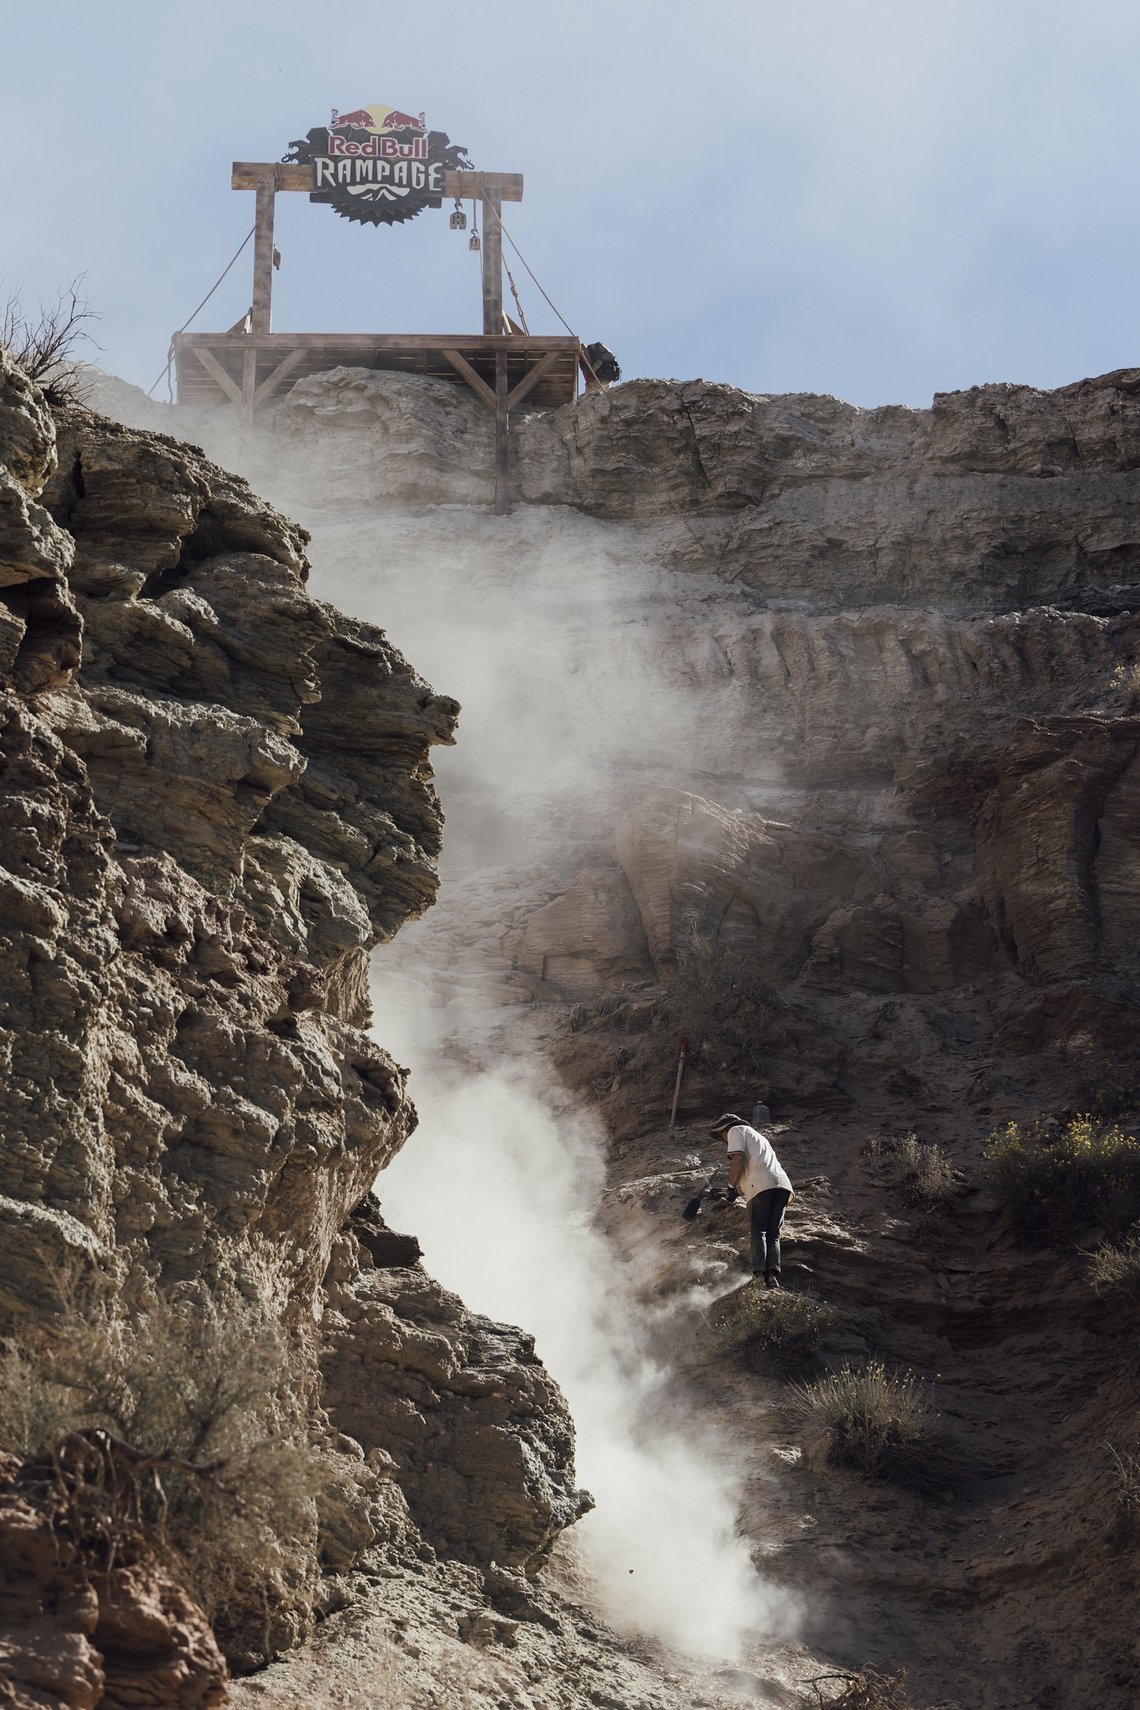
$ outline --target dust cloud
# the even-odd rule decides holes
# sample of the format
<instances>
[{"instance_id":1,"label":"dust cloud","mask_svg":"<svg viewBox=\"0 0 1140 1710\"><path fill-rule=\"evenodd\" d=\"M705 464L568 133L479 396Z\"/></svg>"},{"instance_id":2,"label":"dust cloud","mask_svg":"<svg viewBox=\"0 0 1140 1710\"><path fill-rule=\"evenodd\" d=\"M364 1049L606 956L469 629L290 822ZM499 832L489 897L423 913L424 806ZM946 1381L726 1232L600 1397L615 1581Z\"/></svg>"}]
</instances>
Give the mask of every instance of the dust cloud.
<instances>
[{"instance_id":1,"label":"dust cloud","mask_svg":"<svg viewBox=\"0 0 1140 1710\"><path fill-rule=\"evenodd\" d=\"M447 823L440 903L374 958L375 1035L411 1068L421 1128L377 1185L388 1219L420 1236L429 1269L476 1310L526 1327L566 1395L576 1424L578 1477L598 1503L575 1533L604 1616L625 1632L652 1635L695 1653L735 1660L747 1640L788 1634L795 1621L792 1601L759 1579L735 1524L746 1460L703 1421L673 1374L646 1351L662 1344L662 1306L645 1307L638 1276L597 1226L607 1138L599 1122L558 1087L529 1011L505 1010L496 975L504 914L527 888L541 888L611 843L614 820L636 792L658 781L691 781L715 746L715 709L695 704L678 592L616 532L569 513L356 515L312 515L315 590L383 625L426 677L463 704L457 748L435 754Z\"/></svg>"},{"instance_id":2,"label":"dust cloud","mask_svg":"<svg viewBox=\"0 0 1140 1710\"><path fill-rule=\"evenodd\" d=\"M791 1608L785 1596L764 1584L753 1570L746 1542L735 1535L737 1492L747 1464L693 1415L670 1371L646 1354L646 1328L635 1289L595 1218L603 1181L603 1137L588 1114L564 1108L538 1083L535 1063L514 1061L448 1078L441 1054L401 1045L427 1072L414 1075L422 1129L378 1183L388 1217L418 1232L429 1268L478 1312L524 1325L535 1335L537 1350L564 1390L577 1426L577 1474L598 1505L578 1526L583 1564L595 1582L597 1605L620 1631L656 1636L693 1653L735 1660L747 1639L789 1630Z\"/></svg>"},{"instance_id":3,"label":"dust cloud","mask_svg":"<svg viewBox=\"0 0 1140 1710\"><path fill-rule=\"evenodd\" d=\"M313 532L313 591L382 626L433 686L461 700L458 747L434 757L447 822L440 903L374 959L375 1035L411 1068L421 1128L377 1185L388 1218L420 1236L429 1268L475 1310L525 1327L566 1394L576 1423L578 1478L598 1503L575 1532L604 1617L627 1633L651 1635L695 1653L734 1661L749 1640L787 1634L795 1621L792 1600L760 1580L735 1526L745 1459L702 1420L673 1374L646 1351L661 1342L660 1309L651 1327L632 1275L597 1223L607 1137L590 1113L570 1106L547 1064L528 1013L506 1010L495 982L503 917L527 886L538 889L611 843L614 818L638 791L658 781L688 782L715 765L719 708L697 701L684 593L620 531L567 512L522 510L503 520L475 510L436 510L426 515L292 505Z\"/></svg>"}]
</instances>

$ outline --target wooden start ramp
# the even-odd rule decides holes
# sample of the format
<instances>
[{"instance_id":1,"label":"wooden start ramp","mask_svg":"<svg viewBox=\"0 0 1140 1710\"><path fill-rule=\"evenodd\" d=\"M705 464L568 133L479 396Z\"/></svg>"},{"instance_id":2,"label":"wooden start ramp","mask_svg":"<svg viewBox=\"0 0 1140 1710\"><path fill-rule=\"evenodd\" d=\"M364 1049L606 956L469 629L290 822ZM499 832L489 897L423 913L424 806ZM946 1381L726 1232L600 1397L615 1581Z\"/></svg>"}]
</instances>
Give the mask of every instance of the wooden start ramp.
<instances>
[{"instance_id":1,"label":"wooden start ramp","mask_svg":"<svg viewBox=\"0 0 1140 1710\"><path fill-rule=\"evenodd\" d=\"M495 511L509 510L509 416L521 404L556 406L576 400L582 348L576 336L530 336L503 315L501 203L523 199L523 175L440 168L430 183L435 192L423 199L438 207L444 198L479 200L484 214L481 265L483 326L480 334L337 334L272 332L275 197L281 192L306 192L319 202L325 180L348 168L362 179L385 170L370 134L359 129L357 143L325 143L338 154L307 163L235 162L230 187L256 192L252 306L240 327L221 333L180 333L172 342L179 405L230 404L240 410L245 434L252 433L256 415L283 387L309 374L347 367L425 375L470 387L495 418ZM409 157L428 147L413 140L401 148ZM405 173L418 169L413 158Z\"/></svg>"}]
</instances>

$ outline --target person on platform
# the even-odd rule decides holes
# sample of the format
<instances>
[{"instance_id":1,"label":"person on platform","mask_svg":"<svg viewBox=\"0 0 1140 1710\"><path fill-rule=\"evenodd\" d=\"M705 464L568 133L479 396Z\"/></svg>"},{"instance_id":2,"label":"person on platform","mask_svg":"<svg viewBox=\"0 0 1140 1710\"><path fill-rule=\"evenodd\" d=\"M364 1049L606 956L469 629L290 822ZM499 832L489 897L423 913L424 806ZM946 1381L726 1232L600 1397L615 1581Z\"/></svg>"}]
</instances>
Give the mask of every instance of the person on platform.
<instances>
[{"instance_id":1,"label":"person on platform","mask_svg":"<svg viewBox=\"0 0 1140 1710\"><path fill-rule=\"evenodd\" d=\"M619 381L621 377L621 369L612 351L599 341L583 347L579 360L586 391L608 390L609 386Z\"/></svg>"},{"instance_id":2,"label":"person on platform","mask_svg":"<svg viewBox=\"0 0 1140 1710\"><path fill-rule=\"evenodd\" d=\"M751 1255L753 1278L763 1275L766 1288L780 1288L781 1281L780 1231L786 1209L793 1192L791 1182L766 1135L744 1119L732 1113L726 1113L717 1119L709 1131L712 1136L725 1139L729 1169L729 1197L743 1196L748 1204L751 1234Z\"/></svg>"}]
</instances>

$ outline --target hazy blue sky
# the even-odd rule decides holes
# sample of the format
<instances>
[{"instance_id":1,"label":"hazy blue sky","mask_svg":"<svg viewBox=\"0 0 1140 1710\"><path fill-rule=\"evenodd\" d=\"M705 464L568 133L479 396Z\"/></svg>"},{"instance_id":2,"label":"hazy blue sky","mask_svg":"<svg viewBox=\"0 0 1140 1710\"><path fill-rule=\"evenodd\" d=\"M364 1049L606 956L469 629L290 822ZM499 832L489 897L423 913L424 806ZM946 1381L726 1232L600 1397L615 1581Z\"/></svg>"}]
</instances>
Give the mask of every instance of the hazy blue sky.
<instances>
[{"instance_id":1,"label":"hazy blue sky","mask_svg":"<svg viewBox=\"0 0 1140 1710\"><path fill-rule=\"evenodd\" d=\"M20 50L0 64L0 131L7 168L0 183L0 275L35 301L82 271L101 314L102 365L147 386L162 367L169 335L193 309L253 222L253 196L228 189L232 159L272 159L330 111L383 101L417 113L467 147L477 165L525 173L526 200L506 214L508 226L575 332L612 344L628 375L704 376L758 391L827 390L861 403L928 403L932 392L1001 378L1049 386L1136 362L1139 0L479 0L453 5L301 0L41 0L19 12ZM356 228L301 196L279 197L276 330L473 331L481 324L476 260L440 210L399 229ZM242 315L250 296L248 251L194 328L223 329ZM560 330L520 268L514 269L532 330Z\"/></svg>"}]
</instances>

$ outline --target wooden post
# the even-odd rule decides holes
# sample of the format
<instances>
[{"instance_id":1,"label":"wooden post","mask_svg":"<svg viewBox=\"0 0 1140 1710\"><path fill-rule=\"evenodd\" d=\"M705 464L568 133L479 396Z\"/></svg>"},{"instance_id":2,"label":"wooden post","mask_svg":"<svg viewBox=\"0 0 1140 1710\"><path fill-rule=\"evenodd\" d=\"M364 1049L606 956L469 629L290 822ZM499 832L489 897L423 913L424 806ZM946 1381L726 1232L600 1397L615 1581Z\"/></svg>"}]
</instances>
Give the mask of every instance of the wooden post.
<instances>
[{"instance_id":1,"label":"wooden post","mask_svg":"<svg viewBox=\"0 0 1140 1710\"><path fill-rule=\"evenodd\" d=\"M250 449L251 450L256 393L257 354L255 349L247 348L243 354L243 373L241 397L241 420L239 446L239 458L240 472L248 473Z\"/></svg>"},{"instance_id":2,"label":"wooden post","mask_svg":"<svg viewBox=\"0 0 1140 1710\"><path fill-rule=\"evenodd\" d=\"M276 184L275 175L264 173L258 176L256 191L251 332L256 333L270 333L271 327L272 268Z\"/></svg>"},{"instance_id":3,"label":"wooden post","mask_svg":"<svg viewBox=\"0 0 1140 1710\"><path fill-rule=\"evenodd\" d=\"M482 196L483 210L482 284L483 292L483 334L501 335L503 331L502 232L500 214L502 197L498 188L485 188Z\"/></svg>"},{"instance_id":4,"label":"wooden post","mask_svg":"<svg viewBox=\"0 0 1140 1710\"><path fill-rule=\"evenodd\" d=\"M671 1130L675 1128L680 1092L686 1061L688 1046L688 1040L685 1036L679 1040L678 1057L669 1126Z\"/></svg>"},{"instance_id":5,"label":"wooden post","mask_svg":"<svg viewBox=\"0 0 1140 1710\"><path fill-rule=\"evenodd\" d=\"M496 515L507 515L510 509L509 492L509 441L508 370L506 350L500 349L495 354L495 495L494 510Z\"/></svg>"}]
</instances>

